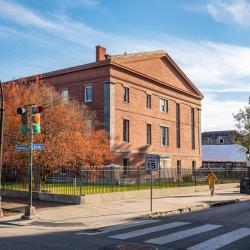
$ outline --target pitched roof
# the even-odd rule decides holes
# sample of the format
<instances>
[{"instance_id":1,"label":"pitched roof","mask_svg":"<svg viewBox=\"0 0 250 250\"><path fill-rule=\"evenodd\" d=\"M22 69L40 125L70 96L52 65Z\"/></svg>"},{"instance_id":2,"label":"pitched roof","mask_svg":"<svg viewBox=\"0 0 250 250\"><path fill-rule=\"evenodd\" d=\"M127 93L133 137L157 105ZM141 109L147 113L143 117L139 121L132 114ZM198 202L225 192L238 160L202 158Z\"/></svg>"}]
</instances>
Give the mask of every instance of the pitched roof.
<instances>
[{"instance_id":1,"label":"pitched roof","mask_svg":"<svg viewBox=\"0 0 250 250\"><path fill-rule=\"evenodd\" d=\"M203 96L202 94L198 89L192 82L178 66L170 56L163 50L159 50L157 51L145 52L128 54L126 53L119 55L112 56L108 55L106 57L110 59L112 64L130 71L132 71L138 74L143 74L144 77L147 77L160 82L167 86L172 87L181 91L195 96L202 100ZM144 71L146 67L146 72Z\"/></svg>"},{"instance_id":2,"label":"pitched roof","mask_svg":"<svg viewBox=\"0 0 250 250\"><path fill-rule=\"evenodd\" d=\"M202 137L205 137L210 136L208 137L215 136L228 136L232 134L232 133L236 133L236 130L224 130L222 131L214 131L202 132Z\"/></svg>"}]
</instances>

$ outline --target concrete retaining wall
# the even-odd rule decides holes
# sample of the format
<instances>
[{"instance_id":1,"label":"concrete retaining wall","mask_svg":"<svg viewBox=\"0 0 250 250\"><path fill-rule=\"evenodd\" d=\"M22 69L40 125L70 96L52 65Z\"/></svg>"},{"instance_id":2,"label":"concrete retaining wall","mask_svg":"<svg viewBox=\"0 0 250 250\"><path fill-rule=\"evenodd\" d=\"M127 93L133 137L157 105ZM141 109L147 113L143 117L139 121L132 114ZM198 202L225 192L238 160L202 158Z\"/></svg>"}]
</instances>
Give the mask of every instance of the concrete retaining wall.
<instances>
[{"instance_id":1,"label":"concrete retaining wall","mask_svg":"<svg viewBox=\"0 0 250 250\"><path fill-rule=\"evenodd\" d=\"M52 194L40 192L33 192L33 198L34 200L38 200L45 201L62 203L75 204L81 204L81 197L79 196L68 195L56 194ZM2 197L22 198L28 199L28 192L26 191L5 190L2 190L1 193Z\"/></svg>"},{"instance_id":2,"label":"concrete retaining wall","mask_svg":"<svg viewBox=\"0 0 250 250\"><path fill-rule=\"evenodd\" d=\"M150 190L143 190L139 191L117 192L111 193L107 193L90 195L82 196L81 203L83 204L94 203L109 202L118 200L137 199L142 199L149 198L150 196ZM156 198L164 197L170 195L189 194L187 193L200 192L209 191L208 187L209 186L206 185L202 186L198 186L182 187L174 188L158 189L154 189L153 192L153 197ZM239 186L239 183L230 183L228 184L217 184L216 186L216 190L223 189L227 189L234 188Z\"/></svg>"},{"instance_id":3,"label":"concrete retaining wall","mask_svg":"<svg viewBox=\"0 0 250 250\"><path fill-rule=\"evenodd\" d=\"M83 204L98 203L116 201L120 200L139 199L144 199L150 197L150 190L141 190L137 191L118 192L110 193L106 193L90 195L82 196L83 197L71 195L53 194L46 193L40 192L33 192L33 198L36 200L64 203L73 204ZM208 191L208 185L200 186L180 187L176 188L156 189L153 190L153 197L156 198L165 197L169 195L173 195L186 194L196 192L201 192ZM2 190L1 193L3 197L22 198L28 199L28 192L24 191ZM228 184L216 184L216 190L234 188L239 186L239 183L232 183Z\"/></svg>"}]
</instances>

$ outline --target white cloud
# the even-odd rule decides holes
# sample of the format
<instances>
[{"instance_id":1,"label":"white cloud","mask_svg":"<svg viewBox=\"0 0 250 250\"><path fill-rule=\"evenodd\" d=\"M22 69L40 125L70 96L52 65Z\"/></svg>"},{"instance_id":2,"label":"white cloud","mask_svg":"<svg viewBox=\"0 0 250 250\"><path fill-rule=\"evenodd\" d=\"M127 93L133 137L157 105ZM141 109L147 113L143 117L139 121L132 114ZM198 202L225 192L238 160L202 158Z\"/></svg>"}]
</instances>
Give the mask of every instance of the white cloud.
<instances>
[{"instance_id":1,"label":"white cloud","mask_svg":"<svg viewBox=\"0 0 250 250\"><path fill-rule=\"evenodd\" d=\"M177 63L181 65L184 71L200 88L204 88L212 90L229 89L234 89L241 92L243 87L249 89L250 75L250 47L244 47L220 43L204 41L189 41L181 39L176 39L166 38L166 42L168 46L167 50L170 51Z\"/></svg>"},{"instance_id":2,"label":"white cloud","mask_svg":"<svg viewBox=\"0 0 250 250\"><path fill-rule=\"evenodd\" d=\"M204 99L202 103L202 131L226 130L236 129L234 120L233 115L234 114L238 113L238 111L247 105L247 99L244 103L244 101L238 101L234 100L226 101L224 100L220 101L217 99L219 98L214 95L206 94Z\"/></svg>"},{"instance_id":3,"label":"white cloud","mask_svg":"<svg viewBox=\"0 0 250 250\"><path fill-rule=\"evenodd\" d=\"M57 25L56 25L36 14L32 11L26 8L25 8L18 4L14 2L9 1L9 2L2 0L0 0L0 16L2 17L10 20L10 19L23 25L39 27L39 28L54 29L58 28Z\"/></svg>"},{"instance_id":4,"label":"white cloud","mask_svg":"<svg viewBox=\"0 0 250 250\"><path fill-rule=\"evenodd\" d=\"M100 39L105 39L105 34L101 32L96 31L83 23L76 22L72 20L66 16L61 15L54 19L42 16L42 15L37 13L14 2L7 2L3 0L0 0L0 17L4 18L8 20L16 23L23 26L28 27L38 28L51 33L69 41L84 45L88 47L92 47L91 43L95 40Z\"/></svg>"},{"instance_id":5,"label":"white cloud","mask_svg":"<svg viewBox=\"0 0 250 250\"><path fill-rule=\"evenodd\" d=\"M247 27L250 27L250 2L246 0L213 0L208 4L206 6L207 11L216 21L221 22L230 23L232 22L239 25Z\"/></svg>"}]
</instances>

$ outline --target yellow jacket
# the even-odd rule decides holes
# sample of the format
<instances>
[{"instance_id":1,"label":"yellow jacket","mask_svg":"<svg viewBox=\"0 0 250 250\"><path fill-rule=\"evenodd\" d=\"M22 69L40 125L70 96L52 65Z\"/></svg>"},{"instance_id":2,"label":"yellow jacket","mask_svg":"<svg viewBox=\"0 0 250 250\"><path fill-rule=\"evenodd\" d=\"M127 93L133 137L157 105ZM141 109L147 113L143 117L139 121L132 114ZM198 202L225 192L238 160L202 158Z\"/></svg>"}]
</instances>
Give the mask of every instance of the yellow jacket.
<instances>
[{"instance_id":1,"label":"yellow jacket","mask_svg":"<svg viewBox=\"0 0 250 250\"><path fill-rule=\"evenodd\" d=\"M208 184L210 185L214 185L215 183L216 181L217 183L217 177L213 174L209 174L208 177Z\"/></svg>"}]
</instances>

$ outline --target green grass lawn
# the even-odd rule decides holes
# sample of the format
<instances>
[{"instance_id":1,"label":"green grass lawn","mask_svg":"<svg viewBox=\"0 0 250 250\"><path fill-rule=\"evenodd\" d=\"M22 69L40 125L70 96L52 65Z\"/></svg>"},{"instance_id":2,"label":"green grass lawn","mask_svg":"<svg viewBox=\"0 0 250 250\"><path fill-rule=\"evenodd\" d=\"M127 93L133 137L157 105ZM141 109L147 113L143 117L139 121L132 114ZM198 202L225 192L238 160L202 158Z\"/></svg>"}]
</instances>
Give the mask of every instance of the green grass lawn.
<instances>
[{"instance_id":1,"label":"green grass lawn","mask_svg":"<svg viewBox=\"0 0 250 250\"><path fill-rule=\"evenodd\" d=\"M43 183L41 187L41 191L44 192L55 194L76 195L80 195L80 193L83 195L87 195L103 193L118 192L129 191L144 190L150 188L150 183L142 182L141 183L122 185L95 184L84 184L80 186L80 184L75 185L75 186L71 183ZM153 189L169 188L180 187L190 186L194 186L196 182L153 182ZM2 189L8 190L27 191L28 189L28 184L27 186L16 183L2 183ZM223 179L223 183L239 182L239 179ZM207 181L197 181L195 185L207 185Z\"/></svg>"}]
</instances>

